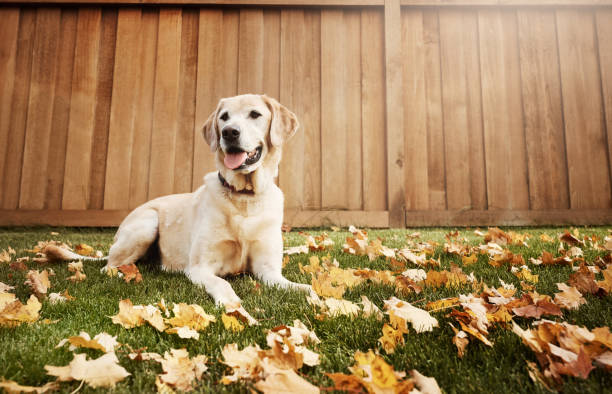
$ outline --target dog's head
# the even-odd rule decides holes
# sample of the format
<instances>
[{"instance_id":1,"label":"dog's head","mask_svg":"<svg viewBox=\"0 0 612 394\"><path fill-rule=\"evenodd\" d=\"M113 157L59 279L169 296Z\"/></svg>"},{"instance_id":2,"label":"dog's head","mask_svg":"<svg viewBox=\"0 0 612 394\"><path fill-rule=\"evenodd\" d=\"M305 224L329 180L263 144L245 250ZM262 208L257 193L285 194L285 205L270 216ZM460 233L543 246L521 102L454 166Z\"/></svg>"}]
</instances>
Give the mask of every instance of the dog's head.
<instances>
[{"instance_id":1,"label":"dog's head","mask_svg":"<svg viewBox=\"0 0 612 394\"><path fill-rule=\"evenodd\" d=\"M217 162L225 174L229 171L242 174L250 174L266 163L267 159L271 152L279 150L283 143L295 133L299 126L296 116L277 101L264 95L247 94L228 98L221 99L216 109L204 124L202 132L206 141L210 146L211 150L217 154Z\"/></svg>"}]
</instances>

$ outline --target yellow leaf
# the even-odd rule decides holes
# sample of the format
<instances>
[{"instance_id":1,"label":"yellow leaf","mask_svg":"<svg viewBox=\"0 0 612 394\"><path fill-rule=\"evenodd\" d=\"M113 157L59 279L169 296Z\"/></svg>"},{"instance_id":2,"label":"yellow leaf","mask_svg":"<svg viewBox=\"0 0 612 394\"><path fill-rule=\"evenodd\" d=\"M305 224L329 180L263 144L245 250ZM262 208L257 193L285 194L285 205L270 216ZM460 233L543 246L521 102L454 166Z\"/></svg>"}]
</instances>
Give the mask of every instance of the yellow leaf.
<instances>
[{"instance_id":1,"label":"yellow leaf","mask_svg":"<svg viewBox=\"0 0 612 394\"><path fill-rule=\"evenodd\" d=\"M215 317L206 313L201 306L194 304L188 305L184 303L174 304L173 310L174 317L166 320L167 323L175 327L181 327L186 326L199 331L203 330L208 327L209 323L217 321Z\"/></svg>"},{"instance_id":2,"label":"yellow leaf","mask_svg":"<svg viewBox=\"0 0 612 394\"><path fill-rule=\"evenodd\" d=\"M106 353L114 351L115 347L119 346L119 344L116 340L116 336L111 336L104 332L97 335L92 340L87 332L82 332L77 336L72 336L66 339L64 339L55 347L58 348L66 343L70 343L70 350L72 351L78 347L90 348L100 350Z\"/></svg>"},{"instance_id":3,"label":"yellow leaf","mask_svg":"<svg viewBox=\"0 0 612 394\"><path fill-rule=\"evenodd\" d=\"M4 389L8 393L34 393L41 394L49 392L58 390L60 385L56 382L50 382L40 387L27 386L23 386L13 381L6 381L2 380L0 383L0 389Z\"/></svg>"},{"instance_id":4,"label":"yellow leaf","mask_svg":"<svg viewBox=\"0 0 612 394\"><path fill-rule=\"evenodd\" d=\"M101 387L115 387L115 384L131 374L118 364L118 360L114 352L104 354L99 359L87 360L85 354L75 354L73 359L68 366L61 367L45 365L48 375L57 376L58 381L63 381L82 380L90 386L94 388Z\"/></svg>"},{"instance_id":5,"label":"yellow leaf","mask_svg":"<svg viewBox=\"0 0 612 394\"><path fill-rule=\"evenodd\" d=\"M227 315L228 314L223 313L222 316L222 321L224 325L226 330L237 332L244 330L244 326L240 323L236 317Z\"/></svg>"},{"instance_id":6,"label":"yellow leaf","mask_svg":"<svg viewBox=\"0 0 612 394\"><path fill-rule=\"evenodd\" d=\"M462 256L462 261L464 265L470 265L476 263L478 258L476 254L474 253L468 256Z\"/></svg>"},{"instance_id":7,"label":"yellow leaf","mask_svg":"<svg viewBox=\"0 0 612 394\"><path fill-rule=\"evenodd\" d=\"M164 373L159 375L160 381L176 389L184 391L188 391L193 389L193 385L196 380L200 380L203 374L207 369L206 363L208 358L202 355L190 358L188 352L184 349L171 349L170 352L165 352L164 357L161 361L162 369Z\"/></svg>"},{"instance_id":8,"label":"yellow leaf","mask_svg":"<svg viewBox=\"0 0 612 394\"><path fill-rule=\"evenodd\" d=\"M81 255L86 256L91 256L94 252L94 251L93 247L83 243L81 244L76 245L75 250L75 252Z\"/></svg>"},{"instance_id":9,"label":"yellow leaf","mask_svg":"<svg viewBox=\"0 0 612 394\"><path fill-rule=\"evenodd\" d=\"M393 354L396 346L399 344L405 344L404 340L403 333L400 329L395 329L391 326L387 324L384 324L382 330L383 335L378 340L381 345L387 354Z\"/></svg>"},{"instance_id":10,"label":"yellow leaf","mask_svg":"<svg viewBox=\"0 0 612 394\"><path fill-rule=\"evenodd\" d=\"M38 298L45 297L48 289L51 285L49 278L49 273L46 269L41 272L37 270L32 270L28 271L27 275L27 279L24 284L28 285L34 293Z\"/></svg>"},{"instance_id":11,"label":"yellow leaf","mask_svg":"<svg viewBox=\"0 0 612 394\"><path fill-rule=\"evenodd\" d=\"M38 299L32 294L25 306L20 301L16 299L14 295L9 293L0 293L0 326L15 327L24 322L31 323L39 319L39 312L42 306Z\"/></svg>"},{"instance_id":12,"label":"yellow leaf","mask_svg":"<svg viewBox=\"0 0 612 394\"><path fill-rule=\"evenodd\" d=\"M118 324L126 328L132 328L137 327L143 325L145 321L142 315L142 309L135 309L130 299L120 300L119 307L119 313L116 315L111 317L113 323Z\"/></svg>"},{"instance_id":13,"label":"yellow leaf","mask_svg":"<svg viewBox=\"0 0 612 394\"><path fill-rule=\"evenodd\" d=\"M171 334L177 334L180 338L187 339L194 339L198 340L199 338L199 333L196 331L188 327L184 326L182 327L173 327L168 329L167 328L165 332Z\"/></svg>"}]
</instances>

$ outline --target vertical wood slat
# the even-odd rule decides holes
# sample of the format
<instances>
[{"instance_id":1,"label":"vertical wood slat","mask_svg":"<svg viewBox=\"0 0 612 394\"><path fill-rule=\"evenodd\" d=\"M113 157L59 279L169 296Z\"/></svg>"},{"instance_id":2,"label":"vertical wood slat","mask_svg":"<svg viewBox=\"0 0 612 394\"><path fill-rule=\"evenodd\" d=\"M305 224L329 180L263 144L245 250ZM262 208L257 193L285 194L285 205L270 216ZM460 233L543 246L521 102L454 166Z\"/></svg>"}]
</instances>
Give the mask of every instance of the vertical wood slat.
<instances>
[{"instance_id":1,"label":"vertical wood slat","mask_svg":"<svg viewBox=\"0 0 612 394\"><path fill-rule=\"evenodd\" d=\"M11 147L4 158L4 169L2 189L2 208L7 209L17 209L19 204L19 197L26 128L26 119L30 88L30 83L32 67L32 51L35 33L36 9L21 9L20 16L15 70L15 77L9 126L11 130L8 137L7 145Z\"/></svg>"},{"instance_id":2,"label":"vertical wood slat","mask_svg":"<svg viewBox=\"0 0 612 394\"><path fill-rule=\"evenodd\" d=\"M180 79L180 60L181 48L182 14L180 8L161 8L159 14L159 24L157 48L153 119L151 142L151 159L149 178L149 199L151 199L172 193L174 185L174 165L176 153L177 124L178 112L178 102Z\"/></svg>"},{"instance_id":3,"label":"vertical wood slat","mask_svg":"<svg viewBox=\"0 0 612 394\"><path fill-rule=\"evenodd\" d=\"M93 137L93 145L89 186L89 209L103 209L104 200L108 139L108 133L110 122L111 104L113 81L113 74L117 33L118 10L111 8L102 8L102 24L100 44L100 53L98 63L98 78L96 90L96 96L95 123Z\"/></svg>"},{"instance_id":4,"label":"vertical wood slat","mask_svg":"<svg viewBox=\"0 0 612 394\"><path fill-rule=\"evenodd\" d=\"M345 208L347 204L346 195L347 187L347 131L346 92L345 88L346 74L344 68L344 61L347 49L344 28L344 12L340 10L331 10L323 9L321 13L321 121L324 126L321 131L322 187L322 208Z\"/></svg>"},{"instance_id":5,"label":"vertical wood slat","mask_svg":"<svg viewBox=\"0 0 612 394\"><path fill-rule=\"evenodd\" d=\"M280 89L279 98L280 102L296 114L299 120L304 105L302 90L304 80L305 62L305 43L303 39L305 33L304 10L281 10L280 40ZM285 208L290 209L302 209L304 205L304 174L305 166L303 158L306 138L304 128L302 124L297 133L283 145L283 158L279 170L279 184L285 195Z\"/></svg>"},{"instance_id":6,"label":"vertical wood slat","mask_svg":"<svg viewBox=\"0 0 612 394\"><path fill-rule=\"evenodd\" d=\"M529 204L526 158L526 153L521 96L521 85L516 16L514 11L478 10L483 112L487 189L489 209L529 209Z\"/></svg>"},{"instance_id":7,"label":"vertical wood slat","mask_svg":"<svg viewBox=\"0 0 612 394\"><path fill-rule=\"evenodd\" d=\"M556 11L557 31L560 59L561 81L564 111L571 208L611 208L610 172L605 137L601 91L601 82L596 50L594 18L591 10L560 9Z\"/></svg>"},{"instance_id":8,"label":"vertical wood slat","mask_svg":"<svg viewBox=\"0 0 612 394\"><path fill-rule=\"evenodd\" d=\"M104 204L104 209L128 209L130 198L129 193L131 189L125 185L130 185L132 144L135 131L135 119L137 115L134 107L138 101L137 90L137 76L142 68L141 56L134 56L139 53L141 25L141 10L137 8L124 8L118 11L117 28L117 39L116 43L110 119L108 135L107 167L105 183Z\"/></svg>"},{"instance_id":9,"label":"vertical wood slat","mask_svg":"<svg viewBox=\"0 0 612 394\"><path fill-rule=\"evenodd\" d=\"M0 61L0 73L3 77L0 80L0 178L0 204L2 203L5 185L3 183L4 176L5 158L7 157L9 137L11 133L12 104L16 79L17 48L19 29L20 9L16 7L7 7L5 8L0 8L0 18L3 22L0 26Z\"/></svg>"},{"instance_id":10,"label":"vertical wood slat","mask_svg":"<svg viewBox=\"0 0 612 394\"><path fill-rule=\"evenodd\" d=\"M239 50L238 55L238 94L249 93L253 93L257 94L263 92L264 58L264 17L263 10L259 9L241 9L240 13L238 46Z\"/></svg>"},{"instance_id":11,"label":"vertical wood slat","mask_svg":"<svg viewBox=\"0 0 612 394\"><path fill-rule=\"evenodd\" d=\"M386 198L386 184L385 145L381 142L385 141L385 123L384 54L384 14L378 10L362 10L361 15L361 54L362 76L362 99L361 104L362 122L363 180L363 206L364 210L382 211L386 210L387 203Z\"/></svg>"},{"instance_id":12,"label":"vertical wood slat","mask_svg":"<svg viewBox=\"0 0 612 394\"><path fill-rule=\"evenodd\" d=\"M602 88L606 125L608 149L608 156L610 172L612 175L612 40L609 39L612 37L612 9L608 8L604 8L595 10L598 44L598 49L600 62L599 67L601 72L602 82Z\"/></svg>"},{"instance_id":13,"label":"vertical wood slat","mask_svg":"<svg viewBox=\"0 0 612 394\"><path fill-rule=\"evenodd\" d=\"M304 80L302 85L303 93L301 111L299 115L301 124L301 131L304 135L305 140L304 151L304 157L307 158L304 171L303 209L321 209L321 173L322 169L321 154L321 34L321 13L317 10L304 10L305 33L304 38L305 49Z\"/></svg>"},{"instance_id":14,"label":"vertical wood slat","mask_svg":"<svg viewBox=\"0 0 612 394\"><path fill-rule=\"evenodd\" d=\"M448 210L472 209L483 210L487 205L481 103L480 70L478 51L478 27L477 14L472 11L468 12L460 10L440 10L439 15L442 85L443 115L446 169L446 185Z\"/></svg>"},{"instance_id":15,"label":"vertical wood slat","mask_svg":"<svg viewBox=\"0 0 612 394\"><path fill-rule=\"evenodd\" d=\"M60 39L58 51L58 68L55 91L55 96L52 119L53 119L49 149L48 170L48 177L45 195L45 209L61 209L65 174L66 152L71 105L71 96L78 17L78 10L69 8L62 9Z\"/></svg>"},{"instance_id":16,"label":"vertical wood slat","mask_svg":"<svg viewBox=\"0 0 612 394\"><path fill-rule=\"evenodd\" d=\"M266 94L271 97L278 98L280 94L280 27L281 15L280 10L272 9L264 9L263 14L263 24L264 28L263 39L263 69L262 73L263 83L263 88L262 93Z\"/></svg>"},{"instance_id":17,"label":"vertical wood slat","mask_svg":"<svg viewBox=\"0 0 612 394\"><path fill-rule=\"evenodd\" d=\"M405 178L403 177L405 188L405 201L407 210L429 210L428 158L427 145L426 95L423 74L425 66L423 51L423 15L422 10L408 9L402 12L402 30L401 34L402 50L402 57L411 61L401 61L403 78L403 123L400 127L404 134L405 142L403 149L405 153ZM388 178L388 188L392 186L392 179L398 179L389 171ZM388 166L391 158L387 157ZM389 131L389 125L387 125L387 134Z\"/></svg>"},{"instance_id":18,"label":"vertical wood slat","mask_svg":"<svg viewBox=\"0 0 612 394\"><path fill-rule=\"evenodd\" d=\"M569 202L562 107L559 67L554 12L539 10L518 11L519 40L521 64L523 106L525 117L525 129L529 178L530 205L532 209L558 209L569 208Z\"/></svg>"},{"instance_id":19,"label":"vertical wood slat","mask_svg":"<svg viewBox=\"0 0 612 394\"><path fill-rule=\"evenodd\" d=\"M141 62L137 79L137 90L136 94L138 98L135 104L135 111L137 115L134 120L134 135L130 160L129 208L133 209L147 201L149 179L151 130L152 130L154 87L157 50L157 40L159 13L157 9L148 10L144 9L141 16L140 45L138 56Z\"/></svg>"},{"instance_id":20,"label":"vertical wood slat","mask_svg":"<svg viewBox=\"0 0 612 394\"><path fill-rule=\"evenodd\" d=\"M57 8L44 8L37 11L36 26L32 57L32 70L30 84L30 92L27 109L26 131L23 156L23 163L19 202L19 207L27 209L44 209L44 203L47 169L48 151L51 135L51 130L55 85L57 57L58 39L60 27L61 10Z\"/></svg>"},{"instance_id":21,"label":"vertical wood slat","mask_svg":"<svg viewBox=\"0 0 612 394\"><path fill-rule=\"evenodd\" d=\"M62 196L62 208L67 209L87 209L89 200L89 184L95 120L96 93L101 25L101 9L97 8L90 9L80 9L78 13L77 36L75 47L75 57L71 93L71 103L66 150L66 161L64 185Z\"/></svg>"},{"instance_id":22,"label":"vertical wood slat","mask_svg":"<svg viewBox=\"0 0 612 394\"><path fill-rule=\"evenodd\" d=\"M402 52L401 47L402 30L401 9L399 0L385 0L384 10L385 20L385 51L386 85L386 116L387 178L387 195L389 215L389 227L406 227L404 210L405 206L405 187L403 181L395 182L391 180L404 180L405 159L404 154L404 134L403 130L404 118L402 99Z\"/></svg>"},{"instance_id":23,"label":"vertical wood slat","mask_svg":"<svg viewBox=\"0 0 612 394\"><path fill-rule=\"evenodd\" d=\"M181 40L181 53L178 112L178 119L176 141L176 153L174 167L174 193L183 193L190 192L192 188L194 128L196 83L198 37L198 24L199 14L193 9L184 9L183 14Z\"/></svg>"}]
</instances>

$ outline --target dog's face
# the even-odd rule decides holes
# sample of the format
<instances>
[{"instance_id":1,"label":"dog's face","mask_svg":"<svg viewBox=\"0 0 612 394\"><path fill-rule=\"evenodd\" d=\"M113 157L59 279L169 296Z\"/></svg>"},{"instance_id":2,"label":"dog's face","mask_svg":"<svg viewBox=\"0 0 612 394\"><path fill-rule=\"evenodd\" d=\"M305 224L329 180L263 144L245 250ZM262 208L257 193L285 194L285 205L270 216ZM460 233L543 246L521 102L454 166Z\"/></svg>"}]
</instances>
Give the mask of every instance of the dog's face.
<instances>
[{"instance_id":1,"label":"dog's face","mask_svg":"<svg viewBox=\"0 0 612 394\"><path fill-rule=\"evenodd\" d=\"M278 148L292 135L297 131L298 123L295 115L275 100L263 95L256 95L248 94L229 98L221 99L215 111L210 115L203 128L203 134L212 151L216 152L226 169L244 174L253 172L264 163L271 149Z\"/></svg>"}]
</instances>

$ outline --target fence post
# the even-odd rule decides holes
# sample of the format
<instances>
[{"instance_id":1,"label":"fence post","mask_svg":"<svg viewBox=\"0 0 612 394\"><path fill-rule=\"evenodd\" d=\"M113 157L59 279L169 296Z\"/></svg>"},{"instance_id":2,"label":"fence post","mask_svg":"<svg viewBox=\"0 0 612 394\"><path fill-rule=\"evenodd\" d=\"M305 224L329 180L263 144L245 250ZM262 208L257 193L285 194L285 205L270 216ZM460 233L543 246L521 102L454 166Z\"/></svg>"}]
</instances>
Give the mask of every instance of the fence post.
<instances>
[{"instance_id":1,"label":"fence post","mask_svg":"<svg viewBox=\"0 0 612 394\"><path fill-rule=\"evenodd\" d=\"M404 143L402 90L403 86L402 79L401 30L401 13L400 0L385 0L384 7L385 71L386 97L386 122L387 174L387 202L389 213L389 226L395 228L405 228L405 198L404 175Z\"/></svg>"}]
</instances>

